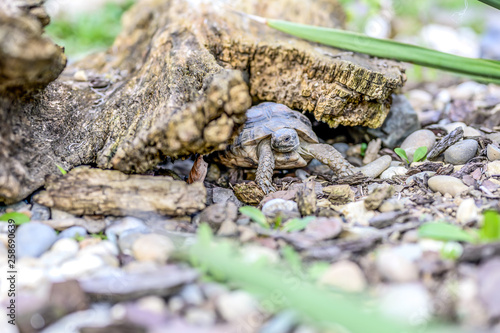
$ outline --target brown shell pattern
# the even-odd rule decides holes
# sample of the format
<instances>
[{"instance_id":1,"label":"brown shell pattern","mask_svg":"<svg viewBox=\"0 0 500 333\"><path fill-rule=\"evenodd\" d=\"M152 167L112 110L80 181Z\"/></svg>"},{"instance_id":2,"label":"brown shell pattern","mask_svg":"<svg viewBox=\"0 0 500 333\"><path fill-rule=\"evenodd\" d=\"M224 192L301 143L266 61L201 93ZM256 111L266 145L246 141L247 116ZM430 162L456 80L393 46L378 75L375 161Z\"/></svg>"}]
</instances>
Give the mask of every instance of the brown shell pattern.
<instances>
[{"instance_id":1,"label":"brown shell pattern","mask_svg":"<svg viewBox=\"0 0 500 333\"><path fill-rule=\"evenodd\" d=\"M312 125L309 119L299 112L292 110L285 105L269 102L265 102L250 108L247 112L247 120L240 134L233 144L236 146L248 146L257 144L262 140L271 136L273 132L283 128L295 129L302 140L311 143L319 143L318 138L312 129Z\"/></svg>"}]
</instances>

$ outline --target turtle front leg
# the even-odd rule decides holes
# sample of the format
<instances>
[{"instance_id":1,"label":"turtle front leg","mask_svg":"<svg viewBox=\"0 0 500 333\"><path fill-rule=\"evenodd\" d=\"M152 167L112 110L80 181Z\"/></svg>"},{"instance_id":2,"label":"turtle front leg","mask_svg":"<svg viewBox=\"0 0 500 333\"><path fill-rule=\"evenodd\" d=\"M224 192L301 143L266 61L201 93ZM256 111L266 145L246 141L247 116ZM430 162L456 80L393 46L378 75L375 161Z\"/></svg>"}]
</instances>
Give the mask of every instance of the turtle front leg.
<instances>
[{"instance_id":1,"label":"turtle front leg","mask_svg":"<svg viewBox=\"0 0 500 333\"><path fill-rule=\"evenodd\" d=\"M276 191L276 190L272 184L272 178L275 165L275 160L274 155L272 151L270 140L264 140L258 147L258 158L259 158L257 171L256 172L256 182L258 186L262 189L265 194Z\"/></svg>"},{"instance_id":2,"label":"turtle front leg","mask_svg":"<svg viewBox=\"0 0 500 333\"><path fill-rule=\"evenodd\" d=\"M311 155L322 163L325 164L339 176L343 177L351 175L356 174L359 170L348 162L336 149L331 146L327 144L309 144L306 148L310 155Z\"/></svg>"}]
</instances>

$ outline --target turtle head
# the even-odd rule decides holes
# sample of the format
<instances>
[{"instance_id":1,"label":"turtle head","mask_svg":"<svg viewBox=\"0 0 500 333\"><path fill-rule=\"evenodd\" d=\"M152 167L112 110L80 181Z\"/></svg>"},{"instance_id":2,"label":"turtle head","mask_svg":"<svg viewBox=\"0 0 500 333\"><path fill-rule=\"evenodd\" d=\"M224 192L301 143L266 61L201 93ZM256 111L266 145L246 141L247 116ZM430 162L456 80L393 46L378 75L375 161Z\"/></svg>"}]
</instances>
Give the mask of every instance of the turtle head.
<instances>
[{"instance_id":1,"label":"turtle head","mask_svg":"<svg viewBox=\"0 0 500 333\"><path fill-rule=\"evenodd\" d=\"M299 138L297 132L293 129L284 128L276 131L272 134L271 145L274 150L280 152L290 152L297 149L300 143Z\"/></svg>"}]
</instances>

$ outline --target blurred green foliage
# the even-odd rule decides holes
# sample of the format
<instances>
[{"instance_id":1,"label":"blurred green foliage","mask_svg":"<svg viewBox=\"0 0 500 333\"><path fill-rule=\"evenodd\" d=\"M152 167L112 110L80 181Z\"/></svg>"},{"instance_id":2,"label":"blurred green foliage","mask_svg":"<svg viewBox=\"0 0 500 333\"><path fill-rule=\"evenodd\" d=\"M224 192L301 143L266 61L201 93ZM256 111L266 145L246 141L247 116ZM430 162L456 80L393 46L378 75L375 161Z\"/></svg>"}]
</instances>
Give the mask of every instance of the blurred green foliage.
<instances>
[{"instance_id":1,"label":"blurred green foliage","mask_svg":"<svg viewBox=\"0 0 500 333\"><path fill-rule=\"evenodd\" d=\"M122 14L134 4L135 0L128 0L120 4L112 3L107 3L101 8L93 12L81 14L75 20L59 19L54 19L46 28L47 35L60 45L65 47L65 52L70 56L79 55L106 48L110 46L120 31L121 25L120 21Z\"/></svg>"}]
</instances>

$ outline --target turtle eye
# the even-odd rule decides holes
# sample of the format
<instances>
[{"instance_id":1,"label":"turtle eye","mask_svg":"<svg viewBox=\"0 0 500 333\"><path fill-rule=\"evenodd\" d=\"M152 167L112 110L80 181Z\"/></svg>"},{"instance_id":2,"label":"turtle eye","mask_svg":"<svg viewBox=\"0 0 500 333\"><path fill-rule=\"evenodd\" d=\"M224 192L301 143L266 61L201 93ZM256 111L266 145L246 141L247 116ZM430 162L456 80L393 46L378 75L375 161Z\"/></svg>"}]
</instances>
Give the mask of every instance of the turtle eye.
<instances>
[{"instance_id":1,"label":"turtle eye","mask_svg":"<svg viewBox=\"0 0 500 333\"><path fill-rule=\"evenodd\" d=\"M291 139L288 137L287 137L285 138L285 142L287 142Z\"/></svg>"}]
</instances>

